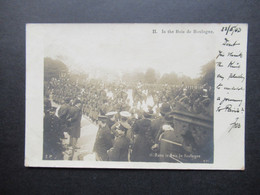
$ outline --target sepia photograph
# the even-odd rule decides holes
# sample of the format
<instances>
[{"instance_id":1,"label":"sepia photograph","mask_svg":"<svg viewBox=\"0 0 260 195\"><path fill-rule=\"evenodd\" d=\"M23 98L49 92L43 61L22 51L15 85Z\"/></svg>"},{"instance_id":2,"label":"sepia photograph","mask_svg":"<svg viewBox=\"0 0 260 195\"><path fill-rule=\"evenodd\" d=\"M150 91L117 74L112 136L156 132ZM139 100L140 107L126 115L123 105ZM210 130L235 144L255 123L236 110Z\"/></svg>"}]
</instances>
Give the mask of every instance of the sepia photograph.
<instances>
[{"instance_id":1,"label":"sepia photograph","mask_svg":"<svg viewBox=\"0 0 260 195\"><path fill-rule=\"evenodd\" d=\"M259 143L259 119L258 108L260 92L259 87L260 80L258 63L259 51L259 18L257 1L173 1L72 1L66 0L48 1L13 0L0 2L0 10L1 26L0 30L1 68L0 72L1 94L1 177L1 194L101 194L256 194L258 189Z\"/></svg>"},{"instance_id":2,"label":"sepia photograph","mask_svg":"<svg viewBox=\"0 0 260 195\"><path fill-rule=\"evenodd\" d=\"M142 24L42 24L42 30L40 55L41 59L41 77L36 78L42 80L39 85L42 97L36 101L41 101L42 117L39 121L41 130L37 132L41 140L36 143L43 162L49 162L48 167L59 160L70 164L74 162L92 163L95 168L95 163L103 162L102 166L106 168L106 163L114 162L131 164L135 165L141 163L154 165L163 163L174 164L214 164L214 130L214 125L215 79L220 77L215 73L217 57L217 41L214 28L210 28L206 25ZM26 55L32 55L28 51Z\"/></svg>"}]
</instances>

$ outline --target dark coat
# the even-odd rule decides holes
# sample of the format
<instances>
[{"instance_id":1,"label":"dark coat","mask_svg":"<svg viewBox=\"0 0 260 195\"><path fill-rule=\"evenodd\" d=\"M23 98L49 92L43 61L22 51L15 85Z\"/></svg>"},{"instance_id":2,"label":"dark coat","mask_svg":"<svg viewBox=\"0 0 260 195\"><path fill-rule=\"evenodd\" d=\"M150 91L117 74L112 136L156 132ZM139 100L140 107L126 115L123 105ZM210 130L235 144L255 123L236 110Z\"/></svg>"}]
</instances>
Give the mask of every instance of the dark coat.
<instances>
[{"instance_id":1,"label":"dark coat","mask_svg":"<svg viewBox=\"0 0 260 195\"><path fill-rule=\"evenodd\" d=\"M144 118L146 119L141 119L136 121L133 126L133 131L135 134L144 136L147 141L147 144L148 142L150 146L152 146L154 142L153 143L153 139L151 129L151 120Z\"/></svg>"},{"instance_id":2,"label":"dark coat","mask_svg":"<svg viewBox=\"0 0 260 195\"><path fill-rule=\"evenodd\" d=\"M43 156L45 160L45 155L52 155L53 157L53 159L60 159L62 148L62 146L60 138L62 137L63 133L61 127L60 119L53 114L54 115L50 115L49 113L46 113L44 117L44 126L43 139L44 137L43 144Z\"/></svg>"},{"instance_id":3,"label":"dark coat","mask_svg":"<svg viewBox=\"0 0 260 195\"><path fill-rule=\"evenodd\" d=\"M70 106L68 104L65 104L61 105L61 106L58 111L58 115L61 120L63 121L67 120L68 114L69 114Z\"/></svg>"},{"instance_id":4,"label":"dark coat","mask_svg":"<svg viewBox=\"0 0 260 195\"><path fill-rule=\"evenodd\" d=\"M125 136L121 136L121 137L116 138L114 142L113 146L108 152L109 161L128 161L128 157L129 141Z\"/></svg>"},{"instance_id":5,"label":"dark coat","mask_svg":"<svg viewBox=\"0 0 260 195\"><path fill-rule=\"evenodd\" d=\"M68 114L68 120L70 121L68 127L69 125L70 132L69 130L70 136L71 136L75 138L79 138L80 137L81 123L82 114L81 109L75 106L71 107L70 108Z\"/></svg>"},{"instance_id":6,"label":"dark coat","mask_svg":"<svg viewBox=\"0 0 260 195\"><path fill-rule=\"evenodd\" d=\"M179 161L183 162L182 158L179 156L183 154L183 152L184 152L182 147L179 142L174 131L169 130L162 133L159 140L160 142L160 161L163 162L179 162Z\"/></svg>"},{"instance_id":7,"label":"dark coat","mask_svg":"<svg viewBox=\"0 0 260 195\"><path fill-rule=\"evenodd\" d=\"M163 117L160 117L152 121L151 126L151 135L153 139L153 140L156 144L158 142L157 138L158 140L158 133L159 133L161 128L164 123L164 121L165 121Z\"/></svg>"},{"instance_id":8,"label":"dark coat","mask_svg":"<svg viewBox=\"0 0 260 195\"><path fill-rule=\"evenodd\" d=\"M151 135L151 130L150 132L151 126L151 121L148 119L141 119L136 121L133 127L134 133L135 131L136 136L134 140L133 149L132 147L131 161L148 162L150 161L150 156L149 156L152 151L151 150L151 146L153 145L153 141Z\"/></svg>"},{"instance_id":9,"label":"dark coat","mask_svg":"<svg viewBox=\"0 0 260 195\"><path fill-rule=\"evenodd\" d=\"M107 125L104 127L99 129L97 133L96 140L95 142L93 151L96 152L97 155L99 160L104 161L108 160L107 150L109 150L113 145L113 135L112 135L110 130L108 126Z\"/></svg>"},{"instance_id":10,"label":"dark coat","mask_svg":"<svg viewBox=\"0 0 260 195\"><path fill-rule=\"evenodd\" d=\"M145 135L140 135L138 134L135 139L132 150L131 157L131 161L142 162L149 162L150 160L150 156L149 156L151 152L150 145Z\"/></svg>"},{"instance_id":11,"label":"dark coat","mask_svg":"<svg viewBox=\"0 0 260 195\"><path fill-rule=\"evenodd\" d=\"M50 100L48 98L44 98L44 112L49 111L47 110L51 109L52 105Z\"/></svg>"}]
</instances>

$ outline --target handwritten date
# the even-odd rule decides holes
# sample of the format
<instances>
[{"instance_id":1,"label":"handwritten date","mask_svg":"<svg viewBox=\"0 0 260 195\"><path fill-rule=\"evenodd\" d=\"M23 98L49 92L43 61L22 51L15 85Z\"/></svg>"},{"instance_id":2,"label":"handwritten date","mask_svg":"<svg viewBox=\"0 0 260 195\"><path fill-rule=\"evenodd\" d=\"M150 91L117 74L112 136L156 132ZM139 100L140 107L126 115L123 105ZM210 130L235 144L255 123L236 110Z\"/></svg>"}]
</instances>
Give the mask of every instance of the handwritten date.
<instances>
[{"instance_id":1,"label":"handwritten date","mask_svg":"<svg viewBox=\"0 0 260 195\"><path fill-rule=\"evenodd\" d=\"M231 35L235 34L233 33L237 33L241 32L241 28L239 27L237 26L239 25L233 25L235 26L230 25L228 26L226 26L221 28L221 32L225 32L226 35L230 34Z\"/></svg>"}]
</instances>

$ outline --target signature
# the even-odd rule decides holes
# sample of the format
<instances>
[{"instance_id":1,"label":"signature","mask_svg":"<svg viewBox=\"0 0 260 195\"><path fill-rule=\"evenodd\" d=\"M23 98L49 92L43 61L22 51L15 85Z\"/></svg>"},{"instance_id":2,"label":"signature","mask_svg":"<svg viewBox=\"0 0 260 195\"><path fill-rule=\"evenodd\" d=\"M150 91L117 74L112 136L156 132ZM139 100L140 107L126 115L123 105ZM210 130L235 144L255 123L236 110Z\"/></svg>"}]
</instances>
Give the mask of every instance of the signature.
<instances>
[{"instance_id":1,"label":"signature","mask_svg":"<svg viewBox=\"0 0 260 195\"><path fill-rule=\"evenodd\" d=\"M237 122L239 118L238 116L235 121L236 122L232 122L230 125L228 133L234 128L240 128L241 126L241 124Z\"/></svg>"},{"instance_id":2,"label":"signature","mask_svg":"<svg viewBox=\"0 0 260 195\"><path fill-rule=\"evenodd\" d=\"M233 109L232 104L229 104L224 107L218 106L217 110L215 111L219 112L223 111L228 112L239 113L240 112L239 108L234 108Z\"/></svg>"}]
</instances>

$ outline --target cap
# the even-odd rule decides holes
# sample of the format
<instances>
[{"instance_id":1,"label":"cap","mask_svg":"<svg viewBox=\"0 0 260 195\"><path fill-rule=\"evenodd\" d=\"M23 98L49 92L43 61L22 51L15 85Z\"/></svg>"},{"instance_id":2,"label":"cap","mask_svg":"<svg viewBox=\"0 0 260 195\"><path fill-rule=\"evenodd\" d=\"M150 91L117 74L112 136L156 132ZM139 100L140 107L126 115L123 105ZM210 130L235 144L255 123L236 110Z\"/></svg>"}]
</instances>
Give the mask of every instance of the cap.
<instances>
[{"instance_id":1,"label":"cap","mask_svg":"<svg viewBox=\"0 0 260 195\"><path fill-rule=\"evenodd\" d=\"M132 114L127 111L121 111L120 114L122 117L126 117L127 118L131 116L131 115Z\"/></svg>"},{"instance_id":2,"label":"cap","mask_svg":"<svg viewBox=\"0 0 260 195\"><path fill-rule=\"evenodd\" d=\"M109 117L111 116L111 117L117 114L117 112L116 111L112 111L105 114L105 115Z\"/></svg>"}]
</instances>

